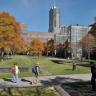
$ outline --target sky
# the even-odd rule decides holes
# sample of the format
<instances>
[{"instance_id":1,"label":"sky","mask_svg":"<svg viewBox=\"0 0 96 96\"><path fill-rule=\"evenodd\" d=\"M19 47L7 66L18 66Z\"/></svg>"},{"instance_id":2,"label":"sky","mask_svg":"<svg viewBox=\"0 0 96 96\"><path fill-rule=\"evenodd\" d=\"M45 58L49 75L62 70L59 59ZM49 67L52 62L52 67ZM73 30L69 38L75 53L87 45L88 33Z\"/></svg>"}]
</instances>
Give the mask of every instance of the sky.
<instances>
[{"instance_id":1,"label":"sky","mask_svg":"<svg viewBox=\"0 0 96 96\"><path fill-rule=\"evenodd\" d=\"M94 16L96 16L96 0L4 0L0 0L0 12L9 12L10 14L11 15L15 17L18 22L21 22L27 24L27 27L29 31L36 32L46 32L48 31L49 21L49 12L50 8L54 5L54 1L55 1L56 6L59 7L60 11L60 16L61 26L67 26L71 24L72 25L77 25L75 24L84 25L89 25L93 23L94 21Z\"/></svg>"}]
</instances>

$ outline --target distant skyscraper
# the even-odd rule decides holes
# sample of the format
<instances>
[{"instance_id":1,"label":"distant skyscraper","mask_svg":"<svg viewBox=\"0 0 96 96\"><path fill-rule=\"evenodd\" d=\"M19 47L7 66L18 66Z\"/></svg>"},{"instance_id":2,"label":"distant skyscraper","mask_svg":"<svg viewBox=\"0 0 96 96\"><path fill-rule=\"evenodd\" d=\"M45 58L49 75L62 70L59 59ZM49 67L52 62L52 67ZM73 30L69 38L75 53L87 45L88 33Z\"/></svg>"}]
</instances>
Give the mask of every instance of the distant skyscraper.
<instances>
[{"instance_id":1,"label":"distant skyscraper","mask_svg":"<svg viewBox=\"0 0 96 96\"><path fill-rule=\"evenodd\" d=\"M59 8L58 8L55 6L54 6L50 9L49 14L49 27L48 32L59 32L60 30L60 12Z\"/></svg>"}]
</instances>

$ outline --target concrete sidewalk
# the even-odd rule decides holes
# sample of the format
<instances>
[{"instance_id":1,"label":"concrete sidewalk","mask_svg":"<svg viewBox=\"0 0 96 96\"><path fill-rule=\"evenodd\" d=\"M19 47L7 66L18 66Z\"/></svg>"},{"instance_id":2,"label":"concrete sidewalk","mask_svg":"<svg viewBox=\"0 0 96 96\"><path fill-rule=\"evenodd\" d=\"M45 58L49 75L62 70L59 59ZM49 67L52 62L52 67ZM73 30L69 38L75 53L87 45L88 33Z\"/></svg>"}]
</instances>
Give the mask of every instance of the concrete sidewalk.
<instances>
[{"instance_id":1,"label":"concrete sidewalk","mask_svg":"<svg viewBox=\"0 0 96 96\"><path fill-rule=\"evenodd\" d=\"M89 81L91 78L91 74L74 74L70 75L63 75L49 76L43 76L39 77L39 82L37 83L33 83L33 81L36 79L33 77L27 77L21 78L19 82L15 83L12 82L11 79L6 79L8 78L2 79L0 79L0 87L30 87L34 86L32 87L40 86L44 86L57 85L61 85L63 83L74 82ZM31 83L32 82L32 85Z\"/></svg>"}]
</instances>

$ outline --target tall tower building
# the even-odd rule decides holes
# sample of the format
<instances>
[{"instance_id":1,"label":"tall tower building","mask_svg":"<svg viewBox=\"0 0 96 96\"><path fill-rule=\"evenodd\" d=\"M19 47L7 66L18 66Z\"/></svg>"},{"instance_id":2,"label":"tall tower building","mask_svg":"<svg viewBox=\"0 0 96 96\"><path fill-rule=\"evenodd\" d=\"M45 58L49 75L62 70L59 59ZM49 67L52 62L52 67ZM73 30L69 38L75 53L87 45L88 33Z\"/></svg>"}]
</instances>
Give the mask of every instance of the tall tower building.
<instances>
[{"instance_id":1,"label":"tall tower building","mask_svg":"<svg viewBox=\"0 0 96 96\"><path fill-rule=\"evenodd\" d=\"M60 12L59 8L58 8L55 6L54 6L50 9L49 14L49 27L48 32L59 32L60 30Z\"/></svg>"}]
</instances>

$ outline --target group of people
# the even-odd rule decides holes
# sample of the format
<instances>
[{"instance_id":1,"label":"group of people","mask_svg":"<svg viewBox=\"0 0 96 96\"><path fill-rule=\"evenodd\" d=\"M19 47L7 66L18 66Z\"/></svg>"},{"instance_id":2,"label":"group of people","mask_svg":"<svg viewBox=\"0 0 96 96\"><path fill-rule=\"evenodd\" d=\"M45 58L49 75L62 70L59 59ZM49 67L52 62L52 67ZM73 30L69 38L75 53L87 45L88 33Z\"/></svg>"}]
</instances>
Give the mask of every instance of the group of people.
<instances>
[{"instance_id":1,"label":"group of people","mask_svg":"<svg viewBox=\"0 0 96 96\"><path fill-rule=\"evenodd\" d=\"M18 73L19 75L20 71L18 67L17 63L14 63L13 67L11 69L12 77L13 75L12 82L16 83L19 82ZM39 62L36 62L38 63L34 65L36 66L32 67L32 71L35 75L36 78L35 79L33 82L36 82L34 83L38 82L38 77L40 70Z\"/></svg>"}]
</instances>

